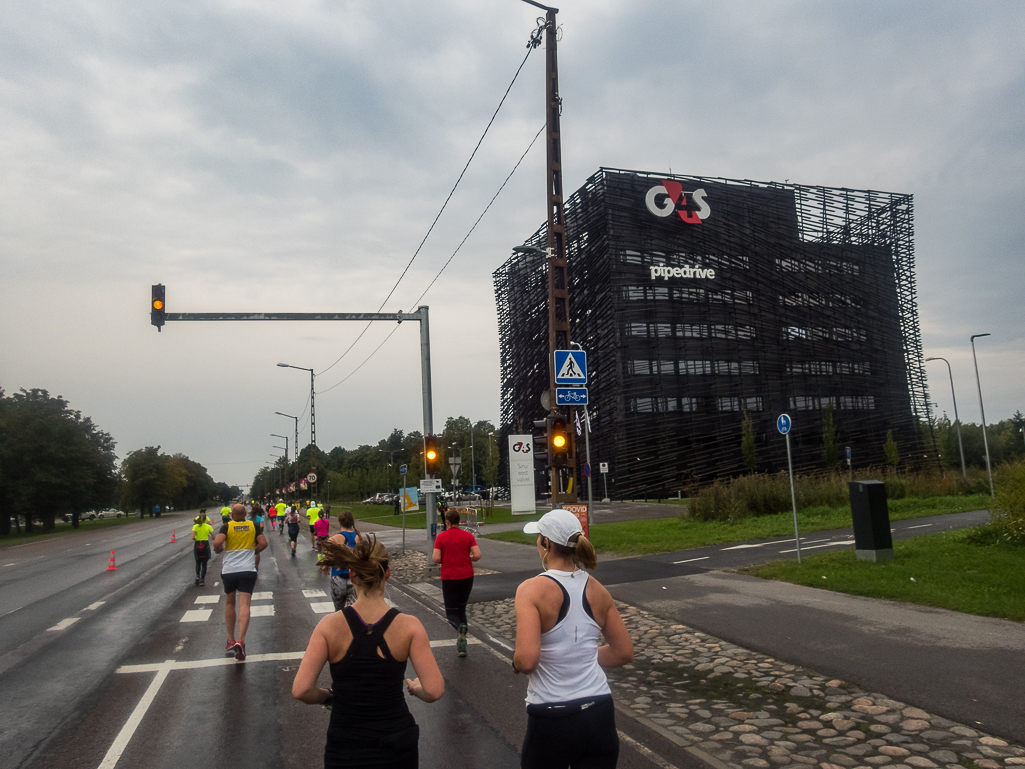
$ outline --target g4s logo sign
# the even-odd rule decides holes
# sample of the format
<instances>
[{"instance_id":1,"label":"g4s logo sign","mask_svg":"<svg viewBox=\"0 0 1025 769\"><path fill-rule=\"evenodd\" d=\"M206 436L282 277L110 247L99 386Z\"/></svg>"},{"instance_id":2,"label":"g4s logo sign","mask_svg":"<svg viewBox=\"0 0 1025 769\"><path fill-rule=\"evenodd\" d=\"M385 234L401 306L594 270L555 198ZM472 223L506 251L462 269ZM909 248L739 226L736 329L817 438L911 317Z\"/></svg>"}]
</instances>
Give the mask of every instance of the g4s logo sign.
<instances>
[{"instance_id":1,"label":"g4s logo sign","mask_svg":"<svg viewBox=\"0 0 1025 769\"><path fill-rule=\"evenodd\" d=\"M512 450L517 453L529 453L531 449L529 444L520 441L517 442L512 445Z\"/></svg>"},{"instance_id":2,"label":"g4s logo sign","mask_svg":"<svg viewBox=\"0 0 1025 769\"><path fill-rule=\"evenodd\" d=\"M669 217L675 211L684 222L690 224L699 224L710 215L711 210L705 198L706 193L702 187L691 192L684 192L681 183L670 180L663 180L660 184L649 189L645 197L645 203L648 210L654 215L660 217ZM687 208L689 194L692 202L698 210L691 210Z\"/></svg>"}]
</instances>

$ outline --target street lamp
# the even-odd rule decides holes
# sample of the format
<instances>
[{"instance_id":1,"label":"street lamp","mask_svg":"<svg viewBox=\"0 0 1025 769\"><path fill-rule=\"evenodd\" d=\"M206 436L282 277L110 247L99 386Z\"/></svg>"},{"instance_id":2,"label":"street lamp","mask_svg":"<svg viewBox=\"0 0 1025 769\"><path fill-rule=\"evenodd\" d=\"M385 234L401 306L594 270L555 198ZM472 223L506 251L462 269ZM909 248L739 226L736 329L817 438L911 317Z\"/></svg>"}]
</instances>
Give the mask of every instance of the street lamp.
<instances>
[{"instance_id":1,"label":"street lamp","mask_svg":"<svg viewBox=\"0 0 1025 769\"><path fill-rule=\"evenodd\" d=\"M948 360L942 357L936 356L926 358L925 361L940 360L947 364L952 394L953 406L955 417L955 424L958 440L963 476L966 480L967 476L960 425L957 409L955 393L951 367Z\"/></svg>"},{"instance_id":2,"label":"street lamp","mask_svg":"<svg viewBox=\"0 0 1025 769\"><path fill-rule=\"evenodd\" d=\"M280 415L294 420L294 426L295 428L293 448L294 456L294 486L292 490L292 500L294 504L298 490L298 417L280 412L275 412L276 415Z\"/></svg>"},{"instance_id":3,"label":"street lamp","mask_svg":"<svg viewBox=\"0 0 1025 769\"><path fill-rule=\"evenodd\" d=\"M281 471L281 483L284 487L284 478L285 470L287 467L289 456L289 452L288 448L289 444L289 437L284 435L276 434L269 434L273 437L277 437L285 439L286 446L284 448L285 452L284 457L285 465Z\"/></svg>"},{"instance_id":4,"label":"street lamp","mask_svg":"<svg viewBox=\"0 0 1025 769\"><path fill-rule=\"evenodd\" d=\"M310 419L311 441L313 449L311 453L311 466L314 471L316 470L316 443L315 420L315 394L314 381L315 377L313 368L298 367L284 363L277 363L278 367L309 371L311 378L310 405L311 418Z\"/></svg>"},{"instance_id":5,"label":"street lamp","mask_svg":"<svg viewBox=\"0 0 1025 769\"><path fill-rule=\"evenodd\" d=\"M987 469L991 490L991 497L995 497L995 490L991 467L990 453L988 447L988 443L981 388L981 384L978 370L974 339L989 336L989 333L973 335L970 338L972 350L980 404L980 411L982 422L982 427Z\"/></svg>"},{"instance_id":6,"label":"street lamp","mask_svg":"<svg viewBox=\"0 0 1025 769\"><path fill-rule=\"evenodd\" d=\"M388 468L394 465L394 454L399 453L404 449L391 450L385 449L376 449L380 452L384 453L389 454Z\"/></svg>"}]
</instances>

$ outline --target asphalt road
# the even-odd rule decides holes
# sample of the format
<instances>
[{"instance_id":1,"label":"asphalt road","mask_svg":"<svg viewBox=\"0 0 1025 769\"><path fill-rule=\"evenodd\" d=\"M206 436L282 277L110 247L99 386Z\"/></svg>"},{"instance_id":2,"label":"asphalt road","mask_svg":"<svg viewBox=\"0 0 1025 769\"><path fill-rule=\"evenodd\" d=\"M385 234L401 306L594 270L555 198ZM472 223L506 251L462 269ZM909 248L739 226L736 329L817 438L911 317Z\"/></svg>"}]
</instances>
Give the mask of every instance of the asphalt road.
<instances>
[{"instance_id":1,"label":"asphalt road","mask_svg":"<svg viewBox=\"0 0 1025 769\"><path fill-rule=\"evenodd\" d=\"M188 529L186 516L90 532L4 549L0 562L0 626L5 652L0 658L0 734L0 763L6 768L80 768L213 766L244 769L320 766L329 712L293 701L289 689L309 636L325 607L329 610L328 581L315 567L315 556L307 544L293 560L288 555L287 539L269 533L270 547L262 555L245 664L224 657L223 593L219 583L219 557L213 560L205 588L194 587L191 543L186 535L171 545L170 531ZM516 767L526 722L523 700L527 679L510 671L510 650L494 639L473 639L467 659L455 657L454 634L429 599L391 586L386 597L425 623L446 681L446 697L430 705L410 698L410 707L421 728L421 767ZM698 760L627 716L618 717L623 742L620 766L639 769L699 769ZM105 571L110 549L114 548L119 570Z\"/></svg>"}]
</instances>

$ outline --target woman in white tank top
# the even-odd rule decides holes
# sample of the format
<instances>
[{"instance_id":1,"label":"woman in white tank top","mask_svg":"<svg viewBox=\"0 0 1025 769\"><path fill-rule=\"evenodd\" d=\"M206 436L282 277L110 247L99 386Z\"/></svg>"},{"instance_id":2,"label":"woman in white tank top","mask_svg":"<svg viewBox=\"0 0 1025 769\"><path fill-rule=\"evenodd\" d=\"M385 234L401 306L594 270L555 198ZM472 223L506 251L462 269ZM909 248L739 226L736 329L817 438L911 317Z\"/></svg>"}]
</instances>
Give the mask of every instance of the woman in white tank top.
<instances>
[{"instance_id":1,"label":"woman in white tank top","mask_svg":"<svg viewBox=\"0 0 1025 769\"><path fill-rule=\"evenodd\" d=\"M520 584L515 601L517 628L513 670L529 675L527 698L528 725L521 756L521 769L603 769L617 766L619 744L610 689L603 668L619 667L633 661L633 647L625 626L608 591L583 570L597 567L594 549L584 536L577 517L565 510L554 510L524 527L525 533L538 535L537 546L545 572ZM599 634L604 635L607 644L598 647Z\"/></svg>"}]
</instances>

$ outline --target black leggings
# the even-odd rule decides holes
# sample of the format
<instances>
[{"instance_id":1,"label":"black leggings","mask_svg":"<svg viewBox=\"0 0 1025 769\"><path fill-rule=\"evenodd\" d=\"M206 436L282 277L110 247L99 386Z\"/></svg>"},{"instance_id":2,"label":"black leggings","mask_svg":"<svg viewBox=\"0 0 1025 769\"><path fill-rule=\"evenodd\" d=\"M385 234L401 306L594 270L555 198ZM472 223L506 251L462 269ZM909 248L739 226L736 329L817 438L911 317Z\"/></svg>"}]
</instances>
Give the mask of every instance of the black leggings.
<instances>
[{"instance_id":1,"label":"black leggings","mask_svg":"<svg viewBox=\"0 0 1025 769\"><path fill-rule=\"evenodd\" d=\"M457 631L460 624L467 624L466 607L473 586L473 576L468 578L455 580L441 580L442 591L447 620Z\"/></svg>"},{"instance_id":2,"label":"black leggings","mask_svg":"<svg viewBox=\"0 0 1025 769\"><path fill-rule=\"evenodd\" d=\"M196 577L204 581L205 579L209 557L209 544L205 548L201 549L194 547L194 555L196 563Z\"/></svg>"},{"instance_id":3,"label":"black leggings","mask_svg":"<svg viewBox=\"0 0 1025 769\"><path fill-rule=\"evenodd\" d=\"M521 756L521 769L612 769L618 764L619 740L614 717L614 705L610 694L561 704L568 706L551 711L547 705L528 705L528 723Z\"/></svg>"}]
</instances>

